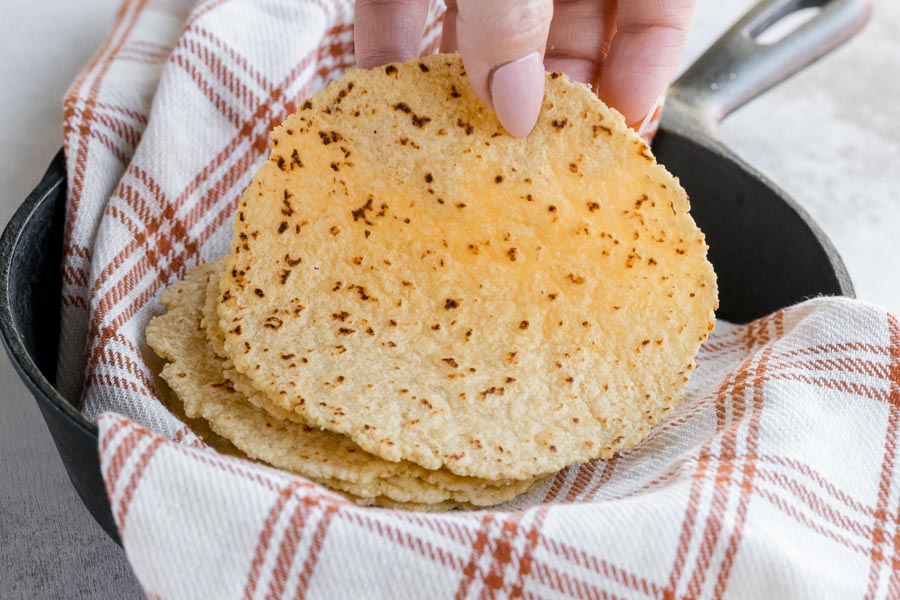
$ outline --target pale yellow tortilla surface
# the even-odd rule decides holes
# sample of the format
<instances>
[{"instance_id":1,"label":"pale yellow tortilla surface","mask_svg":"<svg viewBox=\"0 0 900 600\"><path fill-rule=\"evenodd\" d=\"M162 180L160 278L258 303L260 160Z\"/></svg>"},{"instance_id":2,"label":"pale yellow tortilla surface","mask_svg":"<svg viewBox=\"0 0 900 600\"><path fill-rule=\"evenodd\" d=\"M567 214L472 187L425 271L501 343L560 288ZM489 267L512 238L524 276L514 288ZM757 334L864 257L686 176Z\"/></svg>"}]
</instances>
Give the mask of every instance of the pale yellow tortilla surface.
<instances>
[{"instance_id":1,"label":"pale yellow tortilla surface","mask_svg":"<svg viewBox=\"0 0 900 600\"><path fill-rule=\"evenodd\" d=\"M353 70L318 93L272 134L271 159L260 168L241 201L234 225L235 239L220 282L219 323L224 334L223 351L249 384L282 411L294 412L302 421L349 437L364 450L390 461L409 460L422 466L485 479L524 479L594 458L604 458L636 444L680 402L699 346L713 325L717 285L703 236L690 216L687 194L615 111L604 106L588 88L557 75L547 75L545 102L535 130L525 139L511 138L471 92L458 56L438 55L371 71Z\"/></svg>"}]
</instances>

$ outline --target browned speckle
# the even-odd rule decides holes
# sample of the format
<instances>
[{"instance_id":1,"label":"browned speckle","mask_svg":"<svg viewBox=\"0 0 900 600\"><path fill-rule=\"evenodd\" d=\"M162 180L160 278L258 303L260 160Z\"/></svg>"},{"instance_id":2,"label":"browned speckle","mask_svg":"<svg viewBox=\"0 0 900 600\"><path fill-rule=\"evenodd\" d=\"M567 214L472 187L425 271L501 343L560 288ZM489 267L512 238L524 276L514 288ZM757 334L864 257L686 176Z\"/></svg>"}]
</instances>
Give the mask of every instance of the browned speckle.
<instances>
[{"instance_id":1,"label":"browned speckle","mask_svg":"<svg viewBox=\"0 0 900 600\"><path fill-rule=\"evenodd\" d=\"M298 152L295 148L291 154L291 160L290 167L292 171L295 167L300 168L304 166L299 156Z\"/></svg>"},{"instance_id":2,"label":"browned speckle","mask_svg":"<svg viewBox=\"0 0 900 600\"><path fill-rule=\"evenodd\" d=\"M464 129L466 135L470 135L474 132L474 127L469 123L464 121L459 117L457 121L457 126Z\"/></svg>"},{"instance_id":3,"label":"browned speckle","mask_svg":"<svg viewBox=\"0 0 900 600\"><path fill-rule=\"evenodd\" d=\"M480 392L479 396L480 395L483 401L488 395L495 395L502 396L505 392L505 387L500 387L492 386Z\"/></svg>"},{"instance_id":4,"label":"browned speckle","mask_svg":"<svg viewBox=\"0 0 900 600\"><path fill-rule=\"evenodd\" d=\"M299 257L295 259L291 258L289 254L284 255L284 262L290 266L292 267L296 266L302 262L302 257Z\"/></svg>"},{"instance_id":5,"label":"browned speckle","mask_svg":"<svg viewBox=\"0 0 900 600\"><path fill-rule=\"evenodd\" d=\"M323 145L328 145L343 140L343 138L338 132L334 131L318 131L318 135Z\"/></svg>"},{"instance_id":6,"label":"browned speckle","mask_svg":"<svg viewBox=\"0 0 900 600\"><path fill-rule=\"evenodd\" d=\"M355 289L359 295L361 300L365 301L370 300L377 302L377 298L371 297L364 286L356 285L349 285L347 289L351 290Z\"/></svg>"}]
</instances>

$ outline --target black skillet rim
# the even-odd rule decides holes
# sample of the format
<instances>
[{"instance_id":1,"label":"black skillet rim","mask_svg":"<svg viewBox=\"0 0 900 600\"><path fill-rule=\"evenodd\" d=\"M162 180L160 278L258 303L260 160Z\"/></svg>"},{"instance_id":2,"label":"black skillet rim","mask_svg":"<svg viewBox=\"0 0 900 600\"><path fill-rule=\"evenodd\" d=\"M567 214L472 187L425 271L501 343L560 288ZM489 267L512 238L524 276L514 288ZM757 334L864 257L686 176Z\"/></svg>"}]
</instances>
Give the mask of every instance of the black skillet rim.
<instances>
[{"instance_id":1,"label":"black skillet rim","mask_svg":"<svg viewBox=\"0 0 900 600\"><path fill-rule=\"evenodd\" d=\"M64 159L64 154L61 149L51 162L41 181L18 208L6 226L0 238L0 335L12 359L13 366L30 389L39 391L41 395L50 400L53 408L75 423L85 431L95 437L99 434L97 425L85 417L75 406L65 399L42 373L25 347L21 334L14 320L11 297L11 275L14 256L19 249L22 233L35 212L35 208L66 182Z\"/></svg>"},{"instance_id":2,"label":"black skillet rim","mask_svg":"<svg viewBox=\"0 0 900 600\"><path fill-rule=\"evenodd\" d=\"M714 132L697 127L692 120L681 115L678 110L664 113L657 136L673 135L686 139L721 157L734 163L752 177L776 194L806 225L823 249L833 270L840 292L840 297L856 298L856 290L851 276L841 255L825 231L803 206L768 177L746 161L724 144Z\"/></svg>"}]
</instances>

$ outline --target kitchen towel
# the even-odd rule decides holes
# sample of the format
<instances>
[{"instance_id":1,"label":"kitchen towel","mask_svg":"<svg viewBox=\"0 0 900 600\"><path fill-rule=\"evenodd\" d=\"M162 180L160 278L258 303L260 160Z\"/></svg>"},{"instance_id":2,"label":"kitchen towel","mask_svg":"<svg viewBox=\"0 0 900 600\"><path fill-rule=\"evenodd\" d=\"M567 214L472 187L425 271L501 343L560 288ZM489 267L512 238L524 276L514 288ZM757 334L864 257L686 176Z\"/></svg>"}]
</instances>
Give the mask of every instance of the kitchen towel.
<instances>
[{"instance_id":1,"label":"kitchen towel","mask_svg":"<svg viewBox=\"0 0 900 600\"><path fill-rule=\"evenodd\" d=\"M115 520L135 573L150 598L479 598L897 597L900 593L900 491L896 452L900 412L900 321L880 308L847 299L815 299L741 327L720 322L701 352L685 403L640 446L613 459L564 469L534 493L501 510L430 514L357 507L305 479L212 451L158 400L158 361L143 341L144 326L160 309L155 300L163 287L181 278L188 267L226 254L236 202L267 151L268 133L309 95L352 65L352 2L318 0L126 0L109 36L66 95L64 135L69 186L64 248L62 329L58 380L64 393L99 423L101 464ZM422 52L434 51L439 39L441 10L437 2L431 6Z\"/></svg>"}]
</instances>

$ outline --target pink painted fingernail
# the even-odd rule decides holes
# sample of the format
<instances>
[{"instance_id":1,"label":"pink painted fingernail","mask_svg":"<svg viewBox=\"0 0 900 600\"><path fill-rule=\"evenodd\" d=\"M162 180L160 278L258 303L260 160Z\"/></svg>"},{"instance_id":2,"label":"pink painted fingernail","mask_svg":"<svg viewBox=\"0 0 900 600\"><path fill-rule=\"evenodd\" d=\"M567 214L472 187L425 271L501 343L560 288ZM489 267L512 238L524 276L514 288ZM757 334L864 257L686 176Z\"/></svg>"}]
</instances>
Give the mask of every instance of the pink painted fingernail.
<instances>
[{"instance_id":1,"label":"pink painted fingernail","mask_svg":"<svg viewBox=\"0 0 900 600\"><path fill-rule=\"evenodd\" d=\"M659 97L654 105L650 109L637 129L637 134L649 142L655 134L658 127L665 101L665 95Z\"/></svg>"},{"instance_id":2,"label":"pink painted fingernail","mask_svg":"<svg viewBox=\"0 0 900 600\"><path fill-rule=\"evenodd\" d=\"M516 137L526 137L535 126L543 100L545 76L540 54L534 52L524 57L507 63L493 69L490 84L493 106L499 120L508 133Z\"/></svg>"}]
</instances>

